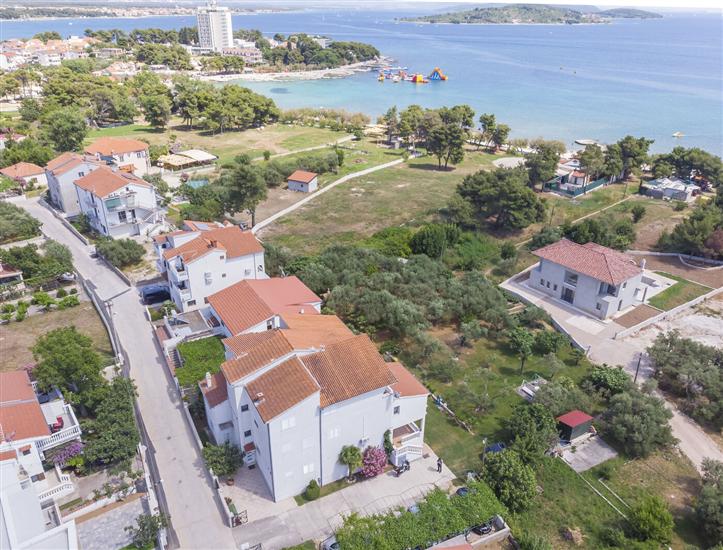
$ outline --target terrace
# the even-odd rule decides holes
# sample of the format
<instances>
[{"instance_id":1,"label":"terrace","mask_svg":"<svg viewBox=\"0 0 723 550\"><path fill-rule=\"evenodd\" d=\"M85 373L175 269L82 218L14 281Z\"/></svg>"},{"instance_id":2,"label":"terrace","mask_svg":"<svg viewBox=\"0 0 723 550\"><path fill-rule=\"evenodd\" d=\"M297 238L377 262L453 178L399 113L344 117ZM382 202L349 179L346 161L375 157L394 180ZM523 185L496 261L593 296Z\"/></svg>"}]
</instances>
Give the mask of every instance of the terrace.
<instances>
[{"instance_id":1,"label":"terrace","mask_svg":"<svg viewBox=\"0 0 723 550\"><path fill-rule=\"evenodd\" d=\"M58 390L54 390L48 393L38 393L38 400L40 404L41 410L50 429L51 435L43 439L38 442L38 447L42 451L55 447L61 444L81 437L81 429L79 423L71 406L65 403L62 396Z\"/></svg>"}]
</instances>

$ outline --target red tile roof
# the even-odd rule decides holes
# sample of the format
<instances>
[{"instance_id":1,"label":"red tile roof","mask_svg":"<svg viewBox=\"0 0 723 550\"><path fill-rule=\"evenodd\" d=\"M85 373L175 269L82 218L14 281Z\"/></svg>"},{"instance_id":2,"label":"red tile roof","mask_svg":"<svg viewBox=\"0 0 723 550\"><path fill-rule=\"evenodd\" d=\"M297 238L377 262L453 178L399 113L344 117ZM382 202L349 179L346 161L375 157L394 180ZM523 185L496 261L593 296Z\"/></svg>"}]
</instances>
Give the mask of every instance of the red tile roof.
<instances>
[{"instance_id":1,"label":"red tile roof","mask_svg":"<svg viewBox=\"0 0 723 550\"><path fill-rule=\"evenodd\" d=\"M319 304L322 300L317 296L296 277L292 276L283 278L244 280L214 294L208 298L209 303L232 334L237 335L271 318L276 314L305 312L304 314L319 314L312 304Z\"/></svg>"},{"instance_id":2,"label":"red tile roof","mask_svg":"<svg viewBox=\"0 0 723 550\"><path fill-rule=\"evenodd\" d=\"M296 181L304 183L309 183L318 176L318 174L302 170L295 170L287 179L287 181Z\"/></svg>"},{"instance_id":3,"label":"red tile roof","mask_svg":"<svg viewBox=\"0 0 723 550\"><path fill-rule=\"evenodd\" d=\"M137 185L145 187L152 187L151 184L129 173L118 171L114 171L106 166L102 166L97 169L82 177L74 181L75 185L101 198L121 189L128 185Z\"/></svg>"},{"instance_id":4,"label":"red tile roof","mask_svg":"<svg viewBox=\"0 0 723 550\"><path fill-rule=\"evenodd\" d=\"M17 458L17 451L13 450L9 450L5 451L0 451L0 462Z\"/></svg>"},{"instance_id":5,"label":"red tile roof","mask_svg":"<svg viewBox=\"0 0 723 550\"><path fill-rule=\"evenodd\" d=\"M321 387L321 404L322 408L395 383L397 380L387 366L368 336L363 334L329 346L323 351L305 356L301 359Z\"/></svg>"},{"instance_id":6,"label":"red tile roof","mask_svg":"<svg viewBox=\"0 0 723 550\"><path fill-rule=\"evenodd\" d=\"M122 154L148 150L149 146L147 143L138 140L123 138L104 137L96 140L84 149L91 154L98 154L106 156L111 156L117 154Z\"/></svg>"},{"instance_id":7,"label":"red tile roof","mask_svg":"<svg viewBox=\"0 0 723 550\"><path fill-rule=\"evenodd\" d=\"M292 352L294 349L281 331L277 330L256 333L244 334L225 339L222 342L237 356L233 359L226 361L220 366L228 382L233 383L249 375Z\"/></svg>"},{"instance_id":8,"label":"red tile roof","mask_svg":"<svg viewBox=\"0 0 723 550\"><path fill-rule=\"evenodd\" d=\"M562 424L573 428L590 421L594 418L580 410L574 410L558 417L557 421Z\"/></svg>"},{"instance_id":9,"label":"red tile roof","mask_svg":"<svg viewBox=\"0 0 723 550\"><path fill-rule=\"evenodd\" d=\"M0 173L12 179L22 178L41 175L45 173L43 168L35 164L27 162L19 162L17 163L2 169L0 169Z\"/></svg>"},{"instance_id":10,"label":"red tile roof","mask_svg":"<svg viewBox=\"0 0 723 550\"><path fill-rule=\"evenodd\" d=\"M11 372L0 373L0 441L19 441L25 439L50 435L50 431L34 391L27 371L13 371Z\"/></svg>"},{"instance_id":11,"label":"red tile roof","mask_svg":"<svg viewBox=\"0 0 723 550\"><path fill-rule=\"evenodd\" d=\"M58 176L63 174L83 163L87 163L100 166L101 164L89 157L85 157L76 153L66 152L48 162L45 168L47 170Z\"/></svg>"},{"instance_id":12,"label":"red tile roof","mask_svg":"<svg viewBox=\"0 0 723 550\"><path fill-rule=\"evenodd\" d=\"M235 258L251 254L263 252L263 247L251 231L243 231L237 226L230 226L203 231L196 237L174 248L168 249L163 254L164 258L168 260L180 255L187 264L205 255L215 249L225 250L228 258Z\"/></svg>"},{"instance_id":13,"label":"red tile roof","mask_svg":"<svg viewBox=\"0 0 723 550\"><path fill-rule=\"evenodd\" d=\"M262 420L267 423L275 417L319 391L319 386L298 358L293 357L255 379L247 385L246 389L254 404Z\"/></svg>"},{"instance_id":14,"label":"red tile roof","mask_svg":"<svg viewBox=\"0 0 723 550\"><path fill-rule=\"evenodd\" d=\"M295 349L303 349L320 348L353 337L353 332L335 315L298 314L284 313L282 319L287 328L282 329L282 333Z\"/></svg>"},{"instance_id":15,"label":"red tile roof","mask_svg":"<svg viewBox=\"0 0 723 550\"><path fill-rule=\"evenodd\" d=\"M198 383L201 391L209 405L212 408L222 403L228 399L226 379L221 371L211 376L211 387L207 387L205 377Z\"/></svg>"},{"instance_id":16,"label":"red tile roof","mask_svg":"<svg viewBox=\"0 0 723 550\"><path fill-rule=\"evenodd\" d=\"M392 384L392 389L402 397L407 397L428 395L430 392L415 376L400 363L396 362L385 363L393 376L397 379L396 383Z\"/></svg>"},{"instance_id":17,"label":"red tile roof","mask_svg":"<svg viewBox=\"0 0 723 550\"><path fill-rule=\"evenodd\" d=\"M637 275L642 273L642 269L638 266L632 258L622 253L594 243L589 243L581 245L567 239L563 239L557 242L533 251L534 255L572 270L610 284L617 285Z\"/></svg>"}]
</instances>

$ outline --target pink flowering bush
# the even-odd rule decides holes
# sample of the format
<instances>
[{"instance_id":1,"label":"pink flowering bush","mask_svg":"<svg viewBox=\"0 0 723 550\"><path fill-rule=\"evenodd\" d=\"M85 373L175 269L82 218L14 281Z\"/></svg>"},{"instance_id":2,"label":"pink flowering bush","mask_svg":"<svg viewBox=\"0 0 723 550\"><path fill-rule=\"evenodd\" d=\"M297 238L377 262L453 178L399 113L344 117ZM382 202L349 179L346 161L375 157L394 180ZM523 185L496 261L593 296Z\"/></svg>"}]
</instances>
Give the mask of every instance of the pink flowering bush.
<instances>
[{"instance_id":1,"label":"pink flowering bush","mask_svg":"<svg viewBox=\"0 0 723 550\"><path fill-rule=\"evenodd\" d=\"M382 447L370 446L363 451L362 468L362 473L366 478L374 477L382 473L387 462L387 455Z\"/></svg>"}]
</instances>

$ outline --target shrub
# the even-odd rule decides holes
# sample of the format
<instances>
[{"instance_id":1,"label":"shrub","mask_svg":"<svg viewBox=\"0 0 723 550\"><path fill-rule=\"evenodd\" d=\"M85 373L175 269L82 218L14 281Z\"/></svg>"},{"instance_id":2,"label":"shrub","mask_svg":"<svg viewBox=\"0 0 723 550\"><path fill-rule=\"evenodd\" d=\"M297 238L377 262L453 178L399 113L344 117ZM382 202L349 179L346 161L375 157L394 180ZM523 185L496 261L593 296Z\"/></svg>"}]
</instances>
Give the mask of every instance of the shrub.
<instances>
[{"instance_id":1,"label":"shrub","mask_svg":"<svg viewBox=\"0 0 723 550\"><path fill-rule=\"evenodd\" d=\"M57 309L62 310L67 309L73 307L78 306L80 302L78 297L73 295L62 298L57 304Z\"/></svg>"},{"instance_id":2,"label":"shrub","mask_svg":"<svg viewBox=\"0 0 723 550\"><path fill-rule=\"evenodd\" d=\"M59 299L59 298L63 298L67 296L69 294L68 293L64 288L60 288L56 291L56 295L55 297Z\"/></svg>"},{"instance_id":3,"label":"shrub","mask_svg":"<svg viewBox=\"0 0 723 550\"><path fill-rule=\"evenodd\" d=\"M116 267L120 268L139 263L143 258L145 254L145 250L142 245L131 239L105 239L96 244L96 250L107 260Z\"/></svg>"},{"instance_id":4,"label":"shrub","mask_svg":"<svg viewBox=\"0 0 723 550\"><path fill-rule=\"evenodd\" d=\"M32 299L32 304L37 305L43 308L48 309L55 304L55 300L47 293L42 291L38 291L33 294Z\"/></svg>"},{"instance_id":5,"label":"shrub","mask_svg":"<svg viewBox=\"0 0 723 550\"><path fill-rule=\"evenodd\" d=\"M338 460L341 463L348 467L348 477L351 478L354 473L362 464L362 460L363 460L361 452L358 447L351 445L346 445L341 449Z\"/></svg>"},{"instance_id":6,"label":"shrub","mask_svg":"<svg viewBox=\"0 0 723 550\"><path fill-rule=\"evenodd\" d=\"M74 287L70 289L69 292L70 295L76 295L78 293L78 289Z\"/></svg>"},{"instance_id":7,"label":"shrub","mask_svg":"<svg viewBox=\"0 0 723 550\"><path fill-rule=\"evenodd\" d=\"M644 216L646 212L646 207L640 204L638 204L633 206L631 210L632 218L633 222L636 223L640 221Z\"/></svg>"},{"instance_id":8,"label":"shrub","mask_svg":"<svg viewBox=\"0 0 723 550\"><path fill-rule=\"evenodd\" d=\"M155 515L141 514L136 519L137 526L127 526L123 529L131 534L133 546L140 549L150 548L154 547L160 530L168 525L168 519L164 514L160 513Z\"/></svg>"},{"instance_id":9,"label":"shrub","mask_svg":"<svg viewBox=\"0 0 723 550\"><path fill-rule=\"evenodd\" d=\"M212 445L206 445L203 450L204 459L208 468L212 469L215 475L220 477L234 475L242 463L242 456L239 448L227 442L220 446Z\"/></svg>"},{"instance_id":10,"label":"shrub","mask_svg":"<svg viewBox=\"0 0 723 550\"><path fill-rule=\"evenodd\" d=\"M501 258L505 260L511 259L517 257L517 247L513 243L509 241L505 241L500 248L500 254Z\"/></svg>"},{"instance_id":11,"label":"shrub","mask_svg":"<svg viewBox=\"0 0 723 550\"><path fill-rule=\"evenodd\" d=\"M536 487L537 483L534 471L531 467L523 463L519 456L515 451L508 449L501 452L488 454L482 474L483 478L494 492L502 503L514 512L523 510L530 505L536 494Z\"/></svg>"},{"instance_id":12,"label":"shrub","mask_svg":"<svg viewBox=\"0 0 723 550\"><path fill-rule=\"evenodd\" d=\"M675 201L674 203L673 210L677 212L685 210L687 207L687 203L682 201Z\"/></svg>"},{"instance_id":13,"label":"shrub","mask_svg":"<svg viewBox=\"0 0 723 550\"><path fill-rule=\"evenodd\" d=\"M316 480L312 479L309 483L305 491L304 495L307 500L312 501L318 499L320 495L320 488Z\"/></svg>"},{"instance_id":14,"label":"shrub","mask_svg":"<svg viewBox=\"0 0 723 550\"><path fill-rule=\"evenodd\" d=\"M0 244L26 239L39 235L41 223L21 208L11 203L0 201Z\"/></svg>"},{"instance_id":15,"label":"shrub","mask_svg":"<svg viewBox=\"0 0 723 550\"><path fill-rule=\"evenodd\" d=\"M553 547L551 543L541 535L523 532L517 538L520 550L553 550Z\"/></svg>"},{"instance_id":16,"label":"shrub","mask_svg":"<svg viewBox=\"0 0 723 550\"><path fill-rule=\"evenodd\" d=\"M621 367L615 368L604 366L595 366L588 377L588 380L592 383L595 388L605 390L612 395L620 393L630 386L631 383L630 378Z\"/></svg>"},{"instance_id":17,"label":"shrub","mask_svg":"<svg viewBox=\"0 0 723 550\"><path fill-rule=\"evenodd\" d=\"M545 354L558 351L560 347L567 343L567 338L562 334L554 330L546 330L535 333L535 347L540 354Z\"/></svg>"},{"instance_id":18,"label":"shrub","mask_svg":"<svg viewBox=\"0 0 723 550\"><path fill-rule=\"evenodd\" d=\"M644 541L651 540L664 544L670 543L674 526L674 521L666 503L660 497L654 496L647 496L630 512L629 520L634 533L637 538Z\"/></svg>"},{"instance_id":19,"label":"shrub","mask_svg":"<svg viewBox=\"0 0 723 550\"><path fill-rule=\"evenodd\" d=\"M382 473L387 462L387 456L383 448L375 446L369 446L364 451L362 459L362 473L366 478L375 477Z\"/></svg>"}]
</instances>

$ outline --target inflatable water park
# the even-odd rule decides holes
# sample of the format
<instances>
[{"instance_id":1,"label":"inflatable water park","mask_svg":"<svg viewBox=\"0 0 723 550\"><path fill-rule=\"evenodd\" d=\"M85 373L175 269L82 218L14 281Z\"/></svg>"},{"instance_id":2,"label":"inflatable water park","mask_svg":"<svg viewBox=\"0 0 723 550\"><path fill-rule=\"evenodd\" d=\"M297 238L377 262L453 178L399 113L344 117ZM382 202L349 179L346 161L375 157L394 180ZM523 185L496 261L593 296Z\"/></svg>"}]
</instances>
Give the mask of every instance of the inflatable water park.
<instances>
[{"instance_id":1,"label":"inflatable water park","mask_svg":"<svg viewBox=\"0 0 723 550\"><path fill-rule=\"evenodd\" d=\"M403 82L409 82L417 84L425 84L431 81L444 81L448 80L448 76L443 73L440 68L436 67L427 77L423 73L409 72L407 67L385 67L380 70L377 79L380 83L389 80L394 83Z\"/></svg>"}]
</instances>

